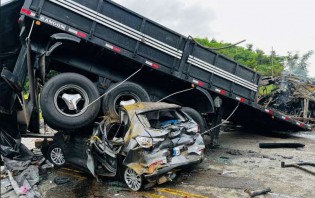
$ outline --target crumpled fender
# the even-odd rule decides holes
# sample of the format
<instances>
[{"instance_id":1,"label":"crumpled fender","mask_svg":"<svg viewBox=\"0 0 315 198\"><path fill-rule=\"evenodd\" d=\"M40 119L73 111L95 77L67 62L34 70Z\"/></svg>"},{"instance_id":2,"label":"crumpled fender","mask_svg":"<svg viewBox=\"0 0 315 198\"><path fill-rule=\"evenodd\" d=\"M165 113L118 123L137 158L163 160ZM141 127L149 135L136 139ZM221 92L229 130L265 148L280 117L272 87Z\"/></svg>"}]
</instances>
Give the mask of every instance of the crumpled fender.
<instances>
[{"instance_id":1,"label":"crumpled fender","mask_svg":"<svg viewBox=\"0 0 315 198\"><path fill-rule=\"evenodd\" d=\"M168 154L168 150L166 149L158 151L150 151L152 152L146 151L142 148L138 147L139 148L132 149L129 151L124 161L123 162L124 165L134 170L140 175L150 172L148 168L151 164L161 161L162 162L166 162L166 158Z\"/></svg>"}]
</instances>

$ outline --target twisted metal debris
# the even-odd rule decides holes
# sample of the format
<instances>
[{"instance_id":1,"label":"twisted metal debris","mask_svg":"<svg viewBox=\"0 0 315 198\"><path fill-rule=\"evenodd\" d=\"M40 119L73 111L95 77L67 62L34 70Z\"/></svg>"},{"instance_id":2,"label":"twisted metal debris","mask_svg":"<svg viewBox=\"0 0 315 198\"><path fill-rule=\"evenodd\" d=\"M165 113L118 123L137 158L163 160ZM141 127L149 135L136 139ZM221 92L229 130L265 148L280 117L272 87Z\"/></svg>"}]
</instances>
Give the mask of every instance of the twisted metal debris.
<instances>
[{"instance_id":1,"label":"twisted metal debris","mask_svg":"<svg viewBox=\"0 0 315 198\"><path fill-rule=\"evenodd\" d=\"M273 88L270 93L260 96L258 103L262 105L267 108L273 108L280 111L289 116L293 119L307 123L313 125L315 129L315 79L309 79L301 76L291 75L284 75L275 78L267 77L269 78L264 78L262 84L264 85L263 92L267 93L267 86L272 86Z\"/></svg>"}]
</instances>

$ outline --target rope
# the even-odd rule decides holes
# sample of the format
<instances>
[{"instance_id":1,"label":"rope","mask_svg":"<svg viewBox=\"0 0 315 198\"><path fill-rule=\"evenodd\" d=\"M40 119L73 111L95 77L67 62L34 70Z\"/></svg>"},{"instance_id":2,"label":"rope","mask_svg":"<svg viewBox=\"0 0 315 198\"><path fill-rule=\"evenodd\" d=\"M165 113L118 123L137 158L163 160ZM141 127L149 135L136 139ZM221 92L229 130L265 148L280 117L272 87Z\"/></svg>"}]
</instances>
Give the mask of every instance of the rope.
<instances>
[{"instance_id":1,"label":"rope","mask_svg":"<svg viewBox=\"0 0 315 198\"><path fill-rule=\"evenodd\" d=\"M134 76L142 70L143 66L134 73L114 87L106 92L95 100L81 110L82 111L86 110L86 109L102 98L109 93L115 89L120 86Z\"/></svg>"},{"instance_id":2,"label":"rope","mask_svg":"<svg viewBox=\"0 0 315 198\"><path fill-rule=\"evenodd\" d=\"M25 39L30 39L31 34L34 26L34 20L33 20L30 31L27 38Z\"/></svg>"},{"instance_id":3,"label":"rope","mask_svg":"<svg viewBox=\"0 0 315 198\"><path fill-rule=\"evenodd\" d=\"M202 133L201 135L203 135L210 132L215 129L219 127L227 122L228 122L228 121L234 114L238 108L240 104L239 102L238 105L236 107L226 120L225 120L220 124Z\"/></svg>"},{"instance_id":4,"label":"rope","mask_svg":"<svg viewBox=\"0 0 315 198\"><path fill-rule=\"evenodd\" d=\"M181 91L176 92L165 97L158 101L156 102L160 102L172 96L185 92L195 89L196 88L188 88L190 89L186 89Z\"/></svg>"},{"instance_id":5,"label":"rope","mask_svg":"<svg viewBox=\"0 0 315 198\"><path fill-rule=\"evenodd\" d=\"M187 37L192 40L199 46L207 49L217 51L215 50L220 50L230 48L238 45L244 42L246 42L246 40L243 40L234 44L231 44L231 45L218 48L209 48L204 46L199 43L191 36Z\"/></svg>"}]
</instances>

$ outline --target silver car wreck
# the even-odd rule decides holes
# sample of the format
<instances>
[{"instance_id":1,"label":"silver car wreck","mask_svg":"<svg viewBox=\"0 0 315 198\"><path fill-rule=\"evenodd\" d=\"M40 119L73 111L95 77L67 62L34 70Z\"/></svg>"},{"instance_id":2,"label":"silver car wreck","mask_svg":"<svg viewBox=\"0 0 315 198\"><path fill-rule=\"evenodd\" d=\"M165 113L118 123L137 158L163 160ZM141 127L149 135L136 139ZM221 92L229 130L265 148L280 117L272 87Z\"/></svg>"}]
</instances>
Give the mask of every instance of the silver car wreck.
<instances>
[{"instance_id":1,"label":"silver car wreck","mask_svg":"<svg viewBox=\"0 0 315 198\"><path fill-rule=\"evenodd\" d=\"M136 191L169 181L175 178L177 171L199 163L203 160L205 146L202 137L199 132L199 126L195 121L182 111L180 106L164 103L135 103L137 104L127 105L120 108L120 117L119 121L105 117L102 122L95 125L92 136L88 136L82 143L87 142L84 149L87 156L85 159L86 168L97 178L101 176L113 177L118 176L126 183L131 190ZM68 147L73 147L69 142ZM78 148L79 146L73 146Z\"/></svg>"}]
</instances>

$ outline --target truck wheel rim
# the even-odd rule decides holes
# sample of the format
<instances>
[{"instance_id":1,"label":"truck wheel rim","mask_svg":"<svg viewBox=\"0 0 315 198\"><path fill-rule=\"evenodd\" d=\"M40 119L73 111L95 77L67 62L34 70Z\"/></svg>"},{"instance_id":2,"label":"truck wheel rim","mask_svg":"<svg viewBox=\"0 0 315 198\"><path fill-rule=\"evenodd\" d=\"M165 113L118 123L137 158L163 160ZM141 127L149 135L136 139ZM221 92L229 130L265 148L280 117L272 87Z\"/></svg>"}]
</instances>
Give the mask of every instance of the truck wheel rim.
<instances>
[{"instance_id":1,"label":"truck wheel rim","mask_svg":"<svg viewBox=\"0 0 315 198\"><path fill-rule=\"evenodd\" d=\"M65 162L64 156L62 152L62 149L57 147L57 148L52 149L51 153L50 154L51 159L54 164L59 165L63 165Z\"/></svg>"},{"instance_id":2,"label":"truck wheel rim","mask_svg":"<svg viewBox=\"0 0 315 198\"><path fill-rule=\"evenodd\" d=\"M59 113L68 117L76 117L82 115L87 109L88 108L84 108L89 104L89 98L85 90L82 88L76 85L66 85L58 89L54 96L54 104ZM69 106L65 100L66 99L62 96L66 95L71 96L80 95L81 99L80 100L75 102L76 109L70 109Z\"/></svg>"},{"instance_id":3,"label":"truck wheel rim","mask_svg":"<svg viewBox=\"0 0 315 198\"><path fill-rule=\"evenodd\" d=\"M125 181L128 186L131 190L136 191L140 190L140 189L142 185L142 180L141 176L136 173L133 169L127 168L125 171L124 175Z\"/></svg>"},{"instance_id":4,"label":"truck wheel rim","mask_svg":"<svg viewBox=\"0 0 315 198\"><path fill-rule=\"evenodd\" d=\"M119 115L119 109L121 105L120 104L121 102L126 101L134 100L137 102L135 103L140 102L141 102L141 101L140 97L135 94L131 93L121 93L115 97L114 102L115 111L116 115Z\"/></svg>"}]
</instances>

